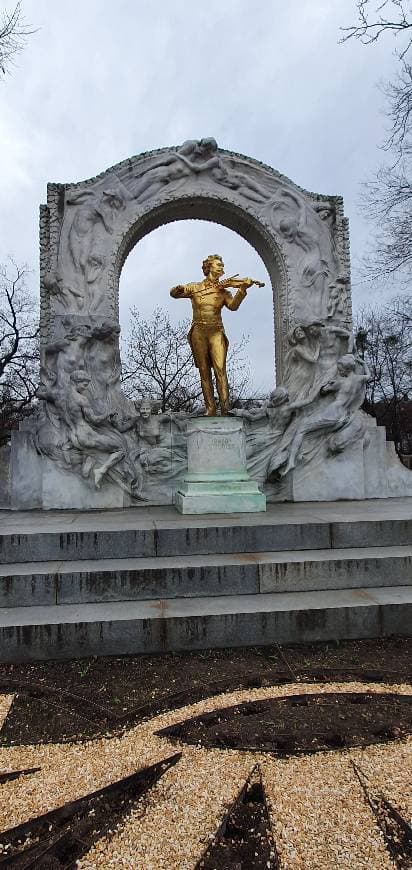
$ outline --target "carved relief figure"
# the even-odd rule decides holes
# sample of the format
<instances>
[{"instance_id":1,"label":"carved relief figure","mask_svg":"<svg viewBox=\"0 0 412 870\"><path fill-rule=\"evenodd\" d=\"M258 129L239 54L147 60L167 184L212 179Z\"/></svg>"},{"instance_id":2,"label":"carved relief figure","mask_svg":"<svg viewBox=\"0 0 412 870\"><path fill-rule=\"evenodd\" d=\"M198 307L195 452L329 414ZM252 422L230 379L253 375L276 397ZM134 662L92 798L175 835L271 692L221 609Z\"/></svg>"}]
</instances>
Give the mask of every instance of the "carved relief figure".
<instances>
[{"instance_id":1,"label":"carved relief figure","mask_svg":"<svg viewBox=\"0 0 412 870\"><path fill-rule=\"evenodd\" d=\"M236 161L230 158L222 159L218 154L218 146L216 140L210 138L196 142L190 141L185 143L179 150L178 155L190 171L198 174L206 172L210 172L210 177L217 183L234 190L242 196L254 202L261 204L269 199L270 194L267 189L245 174L236 171Z\"/></svg>"},{"instance_id":2,"label":"carved relief figure","mask_svg":"<svg viewBox=\"0 0 412 870\"><path fill-rule=\"evenodd\" d=\"M321 245L321 232L316 230L309 218L310 211L303 199L297 194L288 189L282 189L276 199L270 201L272 220L275 227L283 239L290 245L297 245L303 252L299 266L299 288L311 292L310 303L312 314L323 318L326 305L325 300L325 280L331 275L332 259L331 245L326 246L323 252ZM285 216L276 219L277 211L286 212ZM319 220L313 209L313 220Z\"/></svg>"},{"instance_id":3,"label":"carved relief figure","mask_svg":"<svg viewBox=\"0 0 412 870\"><path fill-rule=\"evenodd\" d=\"M179 439L172 439L172 427L176 426L179 433L185 427L187 416L167 411L161 414L157 413L159 404L148 397L139 402L134 403L137 412L124 418L113 414L113 423L120 432L133 433L135 437L134 449L140 465L147 474L146 482L150 482L151 477L167 476L172 477L182 470L182 465L186 466L186 445Z\"/></svg>"},{"instance_id":4,"label":"carved relief figure","mask_svg":"<svg viewBox=\"0 0 412 870\"><path fill-rule=\"evenodd\" d=\"M103 405L114 410L117 406L119 400L121 373L121 364L118 340L120 332L120 325L111 321L105 321L100 325L94 327L87 345L87 369L91 375L91 388L94 395L98 396Z\"/></svg>"},{"instance_id":5,"label":"carved relief figure","mask_svg":"<svg viewBox=\"0 0 412 870\"><path fill-rule=\"evenodd\" d=\"M84 292L76 287L73 282L69 285L63 280L62 276L55 272L48 272L43 279L44 288L56 298L63 308L68 308L74 299L79 309L82 310L84 303Z\"/></svg>"},{"instance_id":6,"label":"carved relief figure","mask_svg":"<svg viewBox=\"0 0 412 870\"><path fill-rule=\"evenodd\" d=\"M152 163L149 168L137 177L137 183L133 184L132 188L132 192L135 199L142 203L155 196L167 186L172 185L176 187L175 183L184 181L190 174L190 170L179 161L176 154L172 154L157 163Z\"/></svg>"},{"instance_id":7,"label":"carved relief figure","mask_svg":"<svg viewBox=\"0 0 412 870\"><path fill-rule=\"evenodd\" d=\"M332 319L336 317L339 319L344 319L346 314L347 293L346 286L349 280L345 277L341 276L327 286L329 292L327 306L327 318Z\"/></svg>"},{"instance_id":8,"label":"carved relief figure","mask_svg":"<svg viewBox=\"0 0 412 870\"><path fill-rule=\"evenodd\" d=\"M314 384L316 392L317 374L317 365L320 353L322 323L314 322L306 325L299 324L292 329L288 336L288 340L290 347L285 360L285 376L284 381L291 397L294 402L310 401L310 397L314 394Z\"/></svg>"},{"instance_id":9,"label":"carved relief figure","mask_svg":"<svg viewBox=\"0 0 412 870\"><path fill-rule=\"evenodd\" d=\"M276 460L282 437L295 415L295 405L290 403L288 391L285 387L277 387L270 395L268 400L260 407L244 409L231 409L231 415L242 417L246 422L246 444L247 468L252 477L263 482L267 481L272 482L272 474L277 468Z\"/></svg>"},{"instance_id":10,"label":"carved relief figure","mask_svg":"<svg viewBox=\"0 0 412 870\"><path fill-rule=\"evenodd\" d=\"M183 143L176 152L162 156L151 162L149 167L136 175L137 182L132 185L132 194L135 199L142 203L155 196L167 186L173 186L173 191L192 174L209 170L211 163L210 157L217 149L217 142L211 138L205 138L200 140L188 140ZM213 166L216 158L212 156Z\"/></svg>"},{"instance_id":11,"label":"carved relief figure","mask_svg":"<svg viewBox=\"0 0 412 870\"><path fill-rule=\"evenodd\" d=\"M83 370L73 371L70 377L71 382L66 401L66 420L69 430L69 442L64 451L67 455L70 463L69 455L70 445L80 450L84 456L82 473L85 477L94 466L93 475L96 488L100 488L102 479L109 469L125 458L125 445L119 438L118 434L109 427L110 415L106 414L96 414L91 407L89 398L84 395L90 383L90 376ZM101 452L109 452L108 458L102 463L96 462L91 450Z\"/></svg>"},{"instance_id":12,"label":"carved relief figure","mask_svg":"<svg viewBox=\"0 0 412 870\"><path fill-rule=\"evenodd\" d=\"M327 224L330 230L334 229L336 222L336 205L332 202L325 200L321 200L314 203L313 207L321 219L323 221Z\"/></svg>"},{"instance_id":13,"label":"carved relief figure","mask_svg":"<svg viewBox=\"0 0 412 870\"><path fill-rule=\"evenodd\" d=\"M58 389L63 390L69 386L71 372L84 366L84 362L87 344L92 334L91 325L83 323L73 323L69 320L63 320L63 324L66 328L64 335L61 339L48 343L45 348L45 366L42 373L50 384L56 384Z\"/></svg>"},{"instance_id":14,"label":"carved relief figure","mask_svg":"<svg viewBox=\"0 0 412 870\"><path fill-rule=\"evenodd\" d=\"M174 298L191 298L193 313L193 321L188 337L196 366L199 370L203 395L208 416L216 416L216 409L212 379L212 369L215 376L220 405L221 415L227 415L229 408L229 389L226 368L226 360L229 343L224 330L221 314L223 306L233 311L237 310L247 295L247 291L253 284L264 285L249 278L238 278L234 276L224 280L220 280L224 273L223 259L218 254L207 257L201 266L205 277L201 282L175 286L169 293ZM229 291L229 287L236 288L237 292L234 297Z\"/></svg>"},{"instance_id":15,"label":"carved relief figure","mask_svg":"<svg viewBox=\"0 0 412 870\"><path fill-rule=\"evenodd\" d=\"M200 140L186 140L177 151L159 158L151 162L149 167L136 175L137 182L132 187L133 197L141 203L145 202L159 193L166 187L170 186L175 190L193 173L210 169L209 157L218 148L215 139L202 139Z\"/></svg>"},{"instance_id":16,"label":"carved relief figure","mask_svg":"<svg viewBox=\"0 0 412 870\"><path fill-rule=\"evenodd\" d=\"M91 190L80 190L70 193L66 200L67 205L76 207L70 227L68 238L68 248L77 281L77 297L81 293L86 299L88 295L88 286L94 284L103 272L106 260L100 243L102 235L113 233L116 216L125 208L125 199L117 190L108 189L99 194ZM90 310L96 309L100 301L100 297L94 298L93 293L90 302Z\"/></svg>"},{"instance_id":17,"label":"carved relief figure","mask_svg":"<svg viewBox=\"0 0 412 870\"><path fill-rule=\"evenodd\" d=\"M93 410L90 397L85 395L90 383L90 377L84 369L72 371L68 390L64 394L61 390L51 391L42 386L38 391L38 396L51 402L55 405L61 420L67 426L67 439L62 448L62 454L68 466L80 455L82 463L81 470L83 477L87 477L93 472L94 485L100 489L102 479L110 469L127 459L127 444L121 434L111 427L112 415L107 413L99 414ZM137 498L142 485L141 472L137 465L132 467L130 478L130 485ZM109 454L103 462L101 453ZM77 455L73 458L73 448Z\"/></svg>"},{"instance_id":18,"label":"carved relief figure","mask_svg":"<svg viewBox=\"0 0 412 870\"><path fill-rule=\"evenodd\" d=\"M314 403L313 410L302 417L292 438L288 453L288 460L284 468L280 468L281 475L285 475L296 466L297 458L304 438L310 434L317 433L324 437L338 430L351 425L353 416L362 404L365 395L366 383L370 377L370 372L364 360L351 354L346 354L337 361L337 377L321 387L319 399ZM344 449L344 442L340 442L340 449Z\"/></svg>"},{"instance_id":19,"label":"carved relief figure","mask_svg":"<svg viewBox=\"0 0 412 870\"><path fill-rule=\"evenodd\" d=\"M209 177L218 184L233 190L253 202L260 204L268 200L270 194L266 188L245 174L236 171L236 161L230 158L222 159L218 153L218 146L216 140L212 138L206 138L199 140L188 140L174 153L160 158L156 161L152 161L149 168L137 176L137 183L133 188L133 195L139 202L143 202L155 196L167 186L172 185L174 190L190 176L208 173Z\"/></svg>"},{"instance_id":20,"label":"carved relief figure","mask_svg":"<svg viewBox=\"0 0 412 870\"><path fill-rule=\"evenodd\" d=\"M320 340L320 351L318 364L319 372L319 381L324 384L334 376L336 372L337 361L343 354L352 353L355 349L353 333L340 325L329 324L321 329Z\"/></svg>"},{"instance_id":21,"label":"carved relief figure","mask_svg":"<svg viewBox=\"0 0 412 870\"><path fill-rule=\"evenodd\" d=\"M115 469L117 481L135 497L139 498L142 482L142 470L125 438L114 426L115 412L126 401L119 390L120 362L117 339L120 329L118 325L108 321L96 326L91 323L79 323L67 316L62 322L65 327L64 337L47 345L45 349L45 362L42 368L42 383L37 392L38 398L45 400L45 404L38 418L34 433L34 442L38 451L79 472L85 477L92 475L96 488L100 488L101 481L111 469Z\"/></svg>"}]
</instances>

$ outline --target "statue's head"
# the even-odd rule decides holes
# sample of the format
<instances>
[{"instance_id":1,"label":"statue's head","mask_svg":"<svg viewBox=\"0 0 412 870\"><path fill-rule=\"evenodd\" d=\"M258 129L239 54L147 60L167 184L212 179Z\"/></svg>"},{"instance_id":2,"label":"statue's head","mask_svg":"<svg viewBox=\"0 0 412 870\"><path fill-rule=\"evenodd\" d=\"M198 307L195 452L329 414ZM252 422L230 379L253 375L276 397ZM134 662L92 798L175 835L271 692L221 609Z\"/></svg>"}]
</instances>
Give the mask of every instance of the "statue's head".
<instances>
[{"instance_id":1,"label":"statue's head","mask_svg":"<svg viewBox=\"0 0 412 870\"><path fill-rule=\"evenodd\" d=\"M338 359L337 364L337 369L340 376L346 376L355 370L356 363L355 357L351 354L346 354Z\"/></svg>"},{"instance_id":2,"label":"statue's head","mask_svg":"<svg viewBox=\"0 0 412 870\"><path fill-rule=\"evenodd\" d=\"M320 336L323 325L321 322L315 321L310 323L309 323L306 328L307 333L310 337L315 338L319 337Z\"/></svg>"},{"instance_id":3,"label":"statue's head","mask_svg":"<svg viewBox=\"0 0 412 870\"><path fill-rule=\"evenodd\" d=\"M306 338L306 334L305 327L301 324L297 324L291 331L288 337L289 343L293 346L305 340Z\"/></svg>"},{"instance_id":4,"label":"statue's head","mask_svg":"<svg viewBox=\"0 0 412 870\"><path fill-rule=\"evenodd\" d=\"M201 139L199 143L201 149L204 155L208 155L217 151L218 147L216 140L212 137L207 137Z\"/></svg>"},{"instance_id":5,"label":"statue's head","mask_svg":"<svg viewBox=\"0 0 412 870\"><path fill-rule=\"evenodd\" d=\"M70 341L74 341L80 338L87 338L91 336L91 332L92 330L90 324L80 323L72 323L69 317L66 322L64 318L62 323L66 326L67 325L64 337Z\"/></svg>"},{"instance_id":6,"label":"statue's head","mask_svg":"<svg viewBox=\"0 0 412 870\"><path fill-rule=\"evenodd\" d=\"M121 330L119 325L113 321L104 321L101 325L94 327L93 332L93 337L102 340L113 338L114 336L119 335Z\"/></svg>"},{"instance_id":7,"label":"statue's head","mask_svg":"<svg viewBox=\"0 0 412 870\"><path fill-rule=\"evenodd\" d=\"M202 263L202 271L206 277L217 278L221 277L224 272L224 264L221 256L217 254L213 254L208 256Z\"/></svg>"},{"instance_id":8,"label":"statue's head","mask_svg":"<svg viewBox=\"0 0 412 870\"><path fill-rule=\"evenodd\" d=\"M70 379L74 384L77 391L82 393L86 390L89 385L91 378L85 370L75 370L70 374Z\"/></svg>"},{"instance_id":9,"label":"statue's head","mask_svg":"<svg viewBox=\"0 0 412 870\"><path fill-rule=\"evenodd\" d=\"M152 401L149 399L143 399L140 403L139 407L139 411L140 415L143 419L149 419L152 413Z\"/></svg>"},{"instance_id":10,"label":"statue's head","mask_svg":"<svg viewBox=\"0 0 412 870\"><path fill-rule=\"evenodd\" d=\"M296 236L298 228L298 223L296 219L292 217L286 217L282 218L279 224L279 230L283 236L287 241L293 242Z\"/></svg>"},{"instance_id":11,"label":"statue's head","mask_svg":"<svg viewBox=\"0 0 412 870\"><path fill-rule=\"evenodd\" d=\"M107 189L103 191L102 198L103 203L107 204L108 206L116 211L122 211L125 207L125 203L123 198L117 190L113 189Z\"/></svg>"}]
</instances>

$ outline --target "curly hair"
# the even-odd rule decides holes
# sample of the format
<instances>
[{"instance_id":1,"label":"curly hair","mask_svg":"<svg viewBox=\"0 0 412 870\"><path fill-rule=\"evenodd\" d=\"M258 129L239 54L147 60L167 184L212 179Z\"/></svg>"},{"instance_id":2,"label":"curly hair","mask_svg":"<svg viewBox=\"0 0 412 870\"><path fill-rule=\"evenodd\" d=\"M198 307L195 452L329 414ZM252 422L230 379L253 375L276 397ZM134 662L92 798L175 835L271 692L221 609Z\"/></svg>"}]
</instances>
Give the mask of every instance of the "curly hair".
<instances>
[{"instance_id":1,"label":"curly hair","mask_svg":"<svg viewBox=\"0 0 412 870\"><path fill-rule=\"evenodd\" d=\"M355 370L356 366L356 360L353 354L346 354L337 359L337 364L347 369L351 370Z\"/></svg>"},{"instance_id":2,"label":"curly hair","mask_svg":"<svg viewBox=\"0 0 412 870\"><path fill-rule=\"evenodd\" d=\"M222 257L218 254L213 254L211 255L210 255L203 261L202 266L202 270L204 275L207 276L209 273L211 262L216 259L222 261Z\"/></svg>"}]
</instances>

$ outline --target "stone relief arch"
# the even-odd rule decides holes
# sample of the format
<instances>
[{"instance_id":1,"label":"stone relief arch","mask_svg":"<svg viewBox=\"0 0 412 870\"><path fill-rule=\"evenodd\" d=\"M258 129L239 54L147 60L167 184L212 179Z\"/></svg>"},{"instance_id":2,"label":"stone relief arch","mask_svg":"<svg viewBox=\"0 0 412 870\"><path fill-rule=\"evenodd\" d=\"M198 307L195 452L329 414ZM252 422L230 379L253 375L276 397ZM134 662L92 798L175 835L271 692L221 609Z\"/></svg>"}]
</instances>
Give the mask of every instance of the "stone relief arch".
<instances>
[{"instance_id":1,"label":"stone relief arch","mask_svg":"<svg viewBox=\"0 0 412 870\"><path fill-rule=\"evenodd\" d=\"M38 392L39 407L26 432L16 433L15 507L104 507L173 502L176 483L187 464L184 415L158 414L146 404L144 414L122 394L119 346L119 276L128 253L143 236L165 223L187 219L210 220L234 230L255 248L267 268L272 283L277 367L282 385L259 409L239 411L245 422L249 471L273 500L360 498L376 494L373 474L365 481L363 450L372 437L369 425L359 412L369 372L356 354L352 334L348 226L341 197L309 193L275 170L251 158L221 149L211 137L135 156L80 184L48 184L47 204L40 208L41 350L41 381ZM31 492L24 490L27 462L30 468ZM337 474L341 454L345 457L345 474ZM383 469L386 460L380 455L376 465Z\"/></svg>"},{"instance_id":2,"label":"stone relief arch","mask_svg":"<svg viewBox=\"0 0 412 870\"><path fill-rule=\"evenodd\" d=\"M183 220L203 220L213 222L232 230L246 240L258 253L266 266L271 280L276 362L276 372L282 372L282 364L286 350L287 334L289 326L287 300L287 272L281 248L277 246L260 222L240 208L216 198L196 197L185 197L176 202L168 202L156 207L137 220L123 237L117 251L114 272L114 283L113 288L117 301L120 275L124 262L137 243L146 235L159 227L168 223Z\"/></svg>"},{"instance_id":3,"label":"stone relief arch","mask_svg":"<svg viewBox=\"0 0 412 870\"><path fill-rule=\"evenodd\" d=\"M53 319L67 314L118 317L118 283L121 266L130 250L142 236L166 222L194 217L221 223L243 236L260 254L272 279L278 371L282 372L289 330L299 321L327 316L329 285L339 279L345 295L345 322L350 326L349 258L347 222L343 215L342 198L308 193L272 169L250 158L217 148L216 141L210 138L199 141L189 140L181 146L143 154L118 164L95 178L73 185L48 185L48 204L41 210L41 255L42 335L53 336Z\"/></svg>"}]
</instances>

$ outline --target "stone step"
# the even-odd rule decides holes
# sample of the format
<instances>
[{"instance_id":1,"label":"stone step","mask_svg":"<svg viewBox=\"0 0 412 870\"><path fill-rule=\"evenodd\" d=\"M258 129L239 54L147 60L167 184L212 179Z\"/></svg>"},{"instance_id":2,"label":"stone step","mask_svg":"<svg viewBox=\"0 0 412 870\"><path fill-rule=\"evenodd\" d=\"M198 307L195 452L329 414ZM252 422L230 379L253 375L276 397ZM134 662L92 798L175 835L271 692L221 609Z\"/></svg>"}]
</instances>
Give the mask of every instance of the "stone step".
<instances>
[{"instance_id":1,"label":"stone step","mask_svg":"<svg viewBox=\"0 0 412 870\"><path fill-rule=\"evenodd\" d=\"M308 592L275 593L149 600L128 602L10 608L0 610L0 660L12 662L69 658L96 655L151 653L178 650L305 642L410 634L412 621L412 587L401 586Z\"/></svg>"},{"instance_id":2,"label":"stone step","mask_svg":"<svg viewBox=\"0 0 412 870\"><path fill-rule=\"evenodd\" d=\"M367 547L290 551L239 553L165 557L53 561L17 563L0 566L0 607L6 607L73 604L85 602L100 602L226 595L236 595L275 592L279 593L349 588L406 585L412 583L412 546L393 546L389 547Z\"/></svg>"},{"instance_id":3,"label":"stone step","mask_svg":"<svg viewBox=\"0 0 412 870\"><path fill-rule=\"evenodd\" d=\"M412 542L412 498L398 499L381 499L358 502L335 502L269 505L267 513L194 516L179 516L172 507L81 512L77 511L20 512L0 511L0 564L46 561L105 559L114 558L141 558L230 553L249 553L355 547L406 546Z\"/></svg>"}]
</instances>

